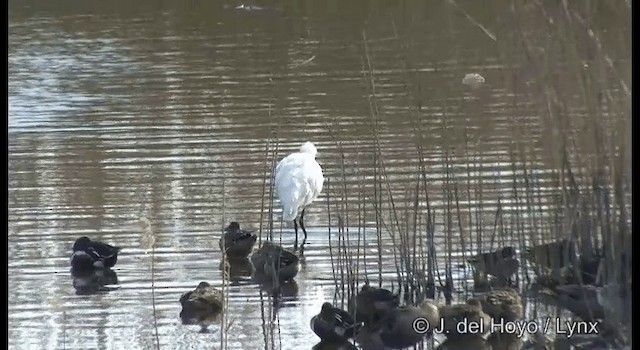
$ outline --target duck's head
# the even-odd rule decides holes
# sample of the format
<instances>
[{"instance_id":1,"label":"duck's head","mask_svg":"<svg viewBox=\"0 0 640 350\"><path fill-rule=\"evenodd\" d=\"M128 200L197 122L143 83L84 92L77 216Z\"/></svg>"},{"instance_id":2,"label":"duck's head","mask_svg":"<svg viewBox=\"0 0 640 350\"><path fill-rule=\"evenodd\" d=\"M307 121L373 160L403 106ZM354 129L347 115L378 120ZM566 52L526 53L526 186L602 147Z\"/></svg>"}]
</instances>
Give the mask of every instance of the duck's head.
<instances>
[{"instance_id":1,"label":"duck's head","mask_svg":"<svg viewBox=\"0 0 640 350\"><path fill-rule=\"evenodd\" d=\"M86 250L89 246L91 242L91 241L88 237L84 236L79 238L75 241L73 248L73 252L74 251Z\"/></svg>"},{"instance_id":2,"label":"duck's head","mask_svg":"<svg viewBox=\"0 0 640 350\"><path fill-rule=\"evenodd\" d=\"M211 286L208 282L204 281L200 282L196 289L203 289L211 287Z\"/></svg>"},{"instance_id":3,"label":"duck's head","mask_svg":"<svg viewBox=\"0 0 640 350\"><path fill-rule=\"evenodd\" d=\"M235 222L231 222L227 228L228 231L236 231L240 229L240 227L239 223L234 221Z\"/></svg>"},{"instance_id":4,"label":"duck's head","mask_svg":"<svg viewBox=\"0 0 640 350\"><path fill-rule=\"evenodd\" d=\"M361 289L361 292L366 292L372 289L373 289L368 283L364 285L363 285Z\"/></svg>"},{"instance_id":5,"label":"duck's head","mask_svg":"<svg viewBox=\"0 0 640 350\"><path fill-rule=\"evenodd\" d=\"M328 315L332 313L334 309L333 305L331 303L327 302L324 302L321 308L321 314L326 315Z\"/></svg>"},{"instance_id":6,"label":"duck's head","mask_svg":"<svg viewBox=\"0 0 640 350\"><path fill-rule=\"evenodd\" d=\"M502 248L501 253L502 257L506 259L508 258L512 258L516 255L514 247L509 246L507 247Z\"/></svg>"},{"instance_id":7,"label":"duck's head","mask_svg":"<svg viewBox=\"0 0 640 350\"><path fill-rule=\"evenodd\" d=\"M315 157L317 153L317 150L313 143L310 142L310 141L306 141L300 148L300 152L303 153L309 154Z\"/></svg>"},{"instance_id":8,"label":"duck's head","mask_svg":"<svg viewBox=\"0 0 640 350\"><path fill-rule=\"evenodd\" d=\"M203 293L205 289L210 288L211 286L210 284L204 281L201 281L196 288L196 292Z\"/></svg>"}]
</instances>

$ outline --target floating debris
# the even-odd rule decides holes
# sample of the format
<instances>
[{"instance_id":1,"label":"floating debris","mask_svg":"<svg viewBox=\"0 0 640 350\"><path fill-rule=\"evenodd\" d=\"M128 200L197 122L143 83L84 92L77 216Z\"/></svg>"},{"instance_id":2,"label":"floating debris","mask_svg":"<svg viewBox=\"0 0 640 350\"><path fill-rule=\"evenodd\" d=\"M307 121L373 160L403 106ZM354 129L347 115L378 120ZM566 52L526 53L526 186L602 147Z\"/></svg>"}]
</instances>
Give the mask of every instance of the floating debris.
<instances>
[{"instance_id":1,"label":"floating debris","mask_svg":"<svg viewBox=\"0 0 640 350\"><path fill-rule=\"evenodd\" d=\"M295 62L289 65L290 70L291 69L306 65L307 64L313 61L316 57L315 55L314 55L309 58L303 61Z\"/></svg>"},{"instance_id":2,"label":"floating debris","mask_svg":"<svg viewBox=\"0 0 640 350\"><path fill-rule=\"evenodd\" d=\"M264 8L262 7L257 6L253 5L242 4L235 7L236 10L255 11L264 10Z\"/></svg>"},{"instance_id":3,"label":"floating debris","mask_svg":"<svg viewBox=\"0 0 640 350\"><path fill-rule=\"evenodd\" d=\"M466 74L462 80L462 84L469 86L474 89L478 88L485 83L485 78L479 74L477 73L468 73L470 74Z\"/></svg>"}]
</instances>

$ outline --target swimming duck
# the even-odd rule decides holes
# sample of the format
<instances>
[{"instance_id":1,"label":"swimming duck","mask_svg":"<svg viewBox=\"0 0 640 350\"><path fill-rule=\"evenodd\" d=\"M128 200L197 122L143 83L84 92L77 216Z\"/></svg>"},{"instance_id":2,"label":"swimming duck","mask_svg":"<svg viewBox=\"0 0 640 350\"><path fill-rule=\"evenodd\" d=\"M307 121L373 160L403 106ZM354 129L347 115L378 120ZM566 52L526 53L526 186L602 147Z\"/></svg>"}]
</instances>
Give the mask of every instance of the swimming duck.
<instances>
[{"instance_id":1,"label":"swimming duck","mask_svg":"<svg viewBox=\"0 0 640 350\"><path fill-rule=\"evenodd\" d=\"M590 257L579 256L576 264L569 264L560 268L551 269L543 267L538 268L537 275L537 283L548 286L553 288L558 285L567 284L590 284L594 285L599 283L603 273L601 272L604 260L600 257L595 255Z\"/></svg>"},{"instance_id":2,"label":"swimming duck","mask_svg":"<svg viewBox=\"0 0 640 350\"><path fill-rule=\"evenodd\" d=\"M387 347L393 349L400 349L413 346L424 338L432 335L434 327L438 326L440 320L439 315L438 306L432 301L425 301L419 307L407 305L408 306L401 306L392 311L385 319L381 328L380 335L383 344ZM415 320L425 320L428 324L417 325ZM425 326L424 332L420 332L416 331L416 327L421 327Z\"/></svg>"},{"instance_id":3,"label":"swimming duck","mask_svg":"<svg viewBox=\"0 0 640 350\"><path fill-rule=\"evenodd\" d=\"M572 285L565 285L557 286L554 291L555 295L555 300L558 305L567 309L586 321L594 321L598 319L603 319L605 311L603 307L598 301L598 292L599 288L591 285L584 285L574 284Z\"/></svg>"},{"instance_id":4,"label":"swimming duck","mask_svg":"<svg viewBox=\"0 0 640 350\"><path fill-rule=\"evenodd\" d=\"M320 313L312 318L310 324L314 333L324 341L337 342L347 340L350 338L354 337L357 332L362 325L362 323L356 323L352 316L347 312L334 306L326 301L322 306Z\"/></svg>"},{"instance_id":5,"label":"swimming duck","mask_svg":"<svg viewBox=\"0 0 640 350\"><path fill-rule=\"evenodd\" d=\"M365 324L358 332L354 339L359 346L363 350L385 350L390 349L382 342L381 335L381 329L373 329L369 326Z\"/></svg>"},{"instance_id":6,"label":"swimming duck","mask_svg":"<svg viewBox=\"0 0 640 350\"><path fill-rule=\"evenodd\" d=\"M480 302L485 313L486 313L495 320L503 320L506 322L512 322L523 318L524 312L521 297L517 290L508 287L507 289L497 290L485 293L477 298Z\"/></svg>"},{"instance_id":7,"label":"swimming duck","mask_svg":"<svg viewBox=\"0 0 640 350\"><path fill-rule=\"evenodd\" d=\"M353 312L355 307L356 321L363 321L370 329L374 330L378 329L381 321L389 315L391 311L395 310L399 306L400 302L399 296L386 289L380 288L375 288L365 284L355 298L355 303L352 301L349 306L350 311Z\"/></svg>"},{"instance_id":8,"label":"swimming duck","mask_svg":"<svg viewBox=\"0 0 640 350\"><path fill-rule=\"evenodd\" d=\"M590 256L582 256L579 258L579 262L577 271L570 269L573 279L569 279L574 283L581 284L594 284L598 283L598 275L601 269L602 269L601 265L603 264L603 256L595 254Z\"/></svg>"},{"instance_id":9,"label":"swimming duck","mask_svg":"<svg viewBox=\"0 0 640 350\"><path fill-rule=\"evenodd\" d=\"M263 276L273 280L286 281L292 280L297 274L300 268L300 261L297 255L279 246L268 241L263 243L262 247L253 253L250 259L254 269L255 274L259 276Z\"/></svg>"},{"instance_id":10,"label":"swimming duck","mask_svg":"<svg viewBox=\"0 0 640 350\"><path fill-rule=\"evenodd\" d=\"M74 270L87 270L95 268L111 268L117 263L117 255L122 248L96 241L92 241L87 237L80 237L75 242L73 246L73 253L69 262Z\"/></svg>"},{"instance_id":11,"label":"swimming duck","mask_svg":"<svg viewBox=\"0 0 640 350\"><path fill-rule=\"evenodd\" d=\"M223 237L221 237L219 241L219 246L222 251L225 251L229 258L242 258L246 257L250 254L257 239L257 236L251 231L247 231L240 229L240 226L238 222L231 222L224 232ZM223 239L224 237L224 249L223 246Z\"/></svg>"},{"instance_id":12,"label":"swimming duck","mask_svg":"<svg viewBox=\"0 0 640 350\"><path fill-rule=\"evenodd\" d=\"M575 244L568 239L564 239L546 244L537 245L526 249L524 256L533 263L540 267L544 267L552 269L562 268L576 262L577 258Z\"/></svg>"},{"instance_id":13,"label":"swimming duck","mask_svg":"<svg viewBox=\"0 0 640 350\"><path fill-rule=\"evenodd\" d=\"M620 318L619 322L627 323L630 321L631 313L631 290L632 286L629 280L625 284L621 285L617 283L611 283L603 285L601 288L597 289L596 296L598 302L605 310L606 317L615 319Z\"/></svg>"},{"instance_id":14,"label":"swimming duck","mask_svg":"<svg viewBox=\"0 0 640 350\"><path fill-rule=\"evenodd\" d=\"M549 350L553 349L553 340L549 337L540 329L534 333L529 335L528 339L522 344L522 350Z\"/></svg>"},{"instance_id":15,"label":"swimming duck","mask_svg":"<svg viewBox=\"0 0 640 350\"><path fill-rule=\"evenodd\" d=\"M490 270L499 262L502 260L514 257L516 253L514 247L508 246L497 250L493 252L483 253L470 257L467 261L479 269L484 270L482 271Z\"/></svg>"},{"instance_id":16,"label":"swimming duck","mask_svg":"<svg viewBox=\"0 0 640 350\"><path fill-rule=\"evenodd\" d=\"M448 339L455 340L461 338L477 336L481 336L489 331L491 319L483 310L480 300L476 298L472 298L463 304L447 305L439 307L439 314L441 318L442 326L442 330ZM464 322L462 321L473 322L474 324L483 325L479 332L472 331L458 330L458 324Z\"/></svg>"},{"instance_id":17,"label":"swimming duck","mask_svg":"<svg viewBox=\"0 0 640 350\"><path fill-rule=\"evenodd\" d=\"M209 325L219 321L223 310L223 296L221 292L213 287L208 283L203 281L192 291L187 292L182 295L180 299L182 310L180 316L183 325L191 325L196 324L201 327L201 332L206 332Z\"/></svg>"},{"instance_id":18,"label":"swimming duck","mask_svg":"<svg viewBox=\"0 0 640 350\"><path fill-rule=\"evenodd\" d=\"M497 290L486 293L478 297L483 307L483 311L491 317L494 323L500 323L500 321L509 322L514 322L521 319L524 315L524 311L520 294L514 289L508 288L501 290ZM508 333L506 329L496 329L487 339L492 348L496 350L519 350L523 344L519 333Z\"/></svg>"},{"instance_id":19,"label":"swimming duck","mask_svg":"<svg viewBox=\"0 0 640 350\"><path fill-rule=\"evenodd\" d=\"M486 253L482 253L468 259L468 261L475 269L477 274L482 274L484 280L488 274L495 277L501 285L505 285L509 283L512 276L517 273L520 266L519 262L515 257L515 248L508 246L493 252ZM480 278L476 278L477 281Z\"/></svg>"}]
</instances>

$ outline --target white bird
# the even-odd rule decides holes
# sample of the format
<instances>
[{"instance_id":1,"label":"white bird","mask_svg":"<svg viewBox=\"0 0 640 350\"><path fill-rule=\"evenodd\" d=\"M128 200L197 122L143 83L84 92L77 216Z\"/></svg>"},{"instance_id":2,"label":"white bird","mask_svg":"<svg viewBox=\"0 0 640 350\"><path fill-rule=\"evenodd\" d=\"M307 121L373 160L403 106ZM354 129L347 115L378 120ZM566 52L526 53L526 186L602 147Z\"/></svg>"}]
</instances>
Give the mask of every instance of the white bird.
<instances>
[{"instance_id":1,"label":"white bird","mask_svg":"<svg viewBox=\"0 0 640 350\"><path fill-rule=\"evenodd\" d=\"M304 238L306 243L307 234L304 224L304 216L305 208L311 204L318 196L322 190L324 179L321 167L316 160L317 149L312 143L308 141L301 146L299 151L291 154L282 159L278 164L275 171L275 183L276 193L282 206L282 217L283 221L288 222L293 221L296 235L295 247L297 248L298 242L298 224L296 220L299 220L300 226L304 234Z\"/></svg>"}]
</instances>

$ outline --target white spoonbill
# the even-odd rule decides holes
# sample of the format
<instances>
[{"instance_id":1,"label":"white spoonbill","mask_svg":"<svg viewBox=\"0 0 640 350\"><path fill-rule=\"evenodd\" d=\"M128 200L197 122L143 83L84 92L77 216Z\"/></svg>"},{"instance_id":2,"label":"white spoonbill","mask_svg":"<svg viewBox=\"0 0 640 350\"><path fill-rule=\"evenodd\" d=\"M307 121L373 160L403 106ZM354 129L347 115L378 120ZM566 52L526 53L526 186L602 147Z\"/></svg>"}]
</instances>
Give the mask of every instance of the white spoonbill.
<instances>
[{"instance_id":1,"label":"white spoonbill","mask_svg":"<svg viewBox=\"0 0 640 350\"><path fill-rule=\"evenodd\" d=\"M293 221L296 235L295 246L297 249L298 241L298 224L296 220L299 220L300 226L304 234L304 238L306 243L307 234L304 224L304 216L305 208L311 204L318 196L322 190L324 179L321 167L316 160L317 149L311 142L307 141L301 146L299 151L291 154L282 159L278 164L275 171L275 183L276 193L279 199L283 209L282 214L283 221L288 222Z\"/></svg>"}]
</instances>

